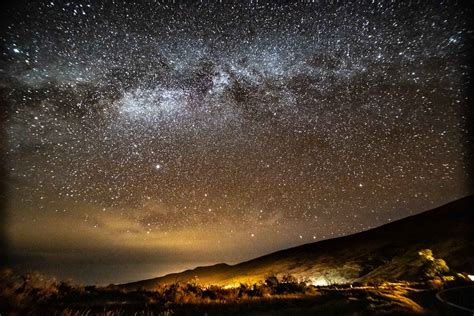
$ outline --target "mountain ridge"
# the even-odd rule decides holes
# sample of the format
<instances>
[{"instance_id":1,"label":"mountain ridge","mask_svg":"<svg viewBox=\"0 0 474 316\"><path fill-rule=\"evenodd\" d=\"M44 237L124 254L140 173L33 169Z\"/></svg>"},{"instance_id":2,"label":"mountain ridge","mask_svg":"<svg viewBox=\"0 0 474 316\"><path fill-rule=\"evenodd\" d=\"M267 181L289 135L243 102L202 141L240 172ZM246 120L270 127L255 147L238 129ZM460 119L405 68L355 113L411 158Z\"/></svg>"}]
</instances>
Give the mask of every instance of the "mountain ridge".
<instances>
[{"instance_id":1,"label":"mountain ridge","mask_svg":"<svg viewBox=\"0 0 474 316\"><path fill-rule=\"evenodd\" d=\"M162 284L168 284L176 282L194 282L204 285L214 284L219 285L235 285L241 283L251 283L262 281L267 274L291 274L298 278L309 280L315 284L323 284L373 280L380 278L390 280L404 279L409 280L415 279L420 267L415 264L417 253L422 248L432 249L435 256L445 259L449 265L456 270L474 271L474 255L470 254L474 248L474 211L474 196L471 195L430 210L426 211L364 231L345 236L319 241L281 250L233 265L223 263L191 269L155 278L119 285L121 288L130 289L142 288L150 289Z\"/></svg>"}]
</instances>

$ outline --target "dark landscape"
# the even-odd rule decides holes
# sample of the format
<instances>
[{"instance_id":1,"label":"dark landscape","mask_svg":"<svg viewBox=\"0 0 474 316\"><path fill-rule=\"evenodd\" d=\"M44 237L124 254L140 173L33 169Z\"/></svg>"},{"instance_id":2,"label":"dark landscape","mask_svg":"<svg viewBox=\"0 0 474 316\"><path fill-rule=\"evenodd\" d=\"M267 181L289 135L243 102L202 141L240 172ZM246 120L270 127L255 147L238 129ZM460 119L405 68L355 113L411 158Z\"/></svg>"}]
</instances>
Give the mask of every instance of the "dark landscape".
<instances>
[{"instance_id":1,"label":"dark landscape","mask_svg":"<svg viewBox=\"0 0 474 316\"><path fill-rule=\"evenodd\" d=\"M474 197L470 196L429 211L367 231L344 237L308 244L274 253L235 265L220 264L198 268L153 279L106 287L82 286L73 283L52 281L39 274L17 275L11 270L4 270L2 274L1 311L10 315L34 314L51 315L87 315L91 314L108 315L188 315L192 314L231 315L249 314L254 315L303 315L324 313L329 315L346 314L360 315L379 314L396 315L427 314L431 315L460 314L469 315L473 311L474 269Z\"/></svg>"},{"instance_id":2,"label":"dark landscape","mask_svg":"<svg viewBox=\"0 0 474 316\"><path fill-rule=\"evenodd\" d=\"M392 223L367 231L344 237L308 244L274 253L232 266L221 264L209 267L199 267L195 269L154 279L122 285L123 289L152 289L161 284L172 284L176 282L191 282L203 285L238 285L242 283L256 283L263 280L266 275L271 274L281 275L289 274L300 280L305 280L320 285L386 281L419 281L422 267L418 252L423 249L431 249L436 258L443 258L453 270L466 273L474 271L474 198L470 196L438 208Z\"/></svg>"}]
</instances>

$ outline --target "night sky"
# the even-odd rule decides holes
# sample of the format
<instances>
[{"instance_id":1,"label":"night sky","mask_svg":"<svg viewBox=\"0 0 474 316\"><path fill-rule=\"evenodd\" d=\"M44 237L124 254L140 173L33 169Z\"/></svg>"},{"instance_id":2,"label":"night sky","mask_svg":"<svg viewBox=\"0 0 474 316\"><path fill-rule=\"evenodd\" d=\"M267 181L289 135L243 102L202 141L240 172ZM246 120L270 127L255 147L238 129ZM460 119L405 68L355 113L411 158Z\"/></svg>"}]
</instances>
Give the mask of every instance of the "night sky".
<instances>
[{"instance_id":1,"label":"night sky","mask_svg":"<svg viewBox=\"0 0 474 316\"><path fill-rule=\"evenodd\" d=\"M4 124L6 172L6 232L10 260L16 267L37 270L87 283L106 283L138 280L201 265L221 262L234 263L285 248L362 231L450 202L469 194L469 144L467 134L468 37L473 35L467 23L468 12L454 2L402 5L389 2L354 4L239 2L182 4L167 2L121 3L53 0L40 3L20 2L1 13L6 24L1 33L0 84L2 103L6 105Z\"/></svg>"}]
</instances>

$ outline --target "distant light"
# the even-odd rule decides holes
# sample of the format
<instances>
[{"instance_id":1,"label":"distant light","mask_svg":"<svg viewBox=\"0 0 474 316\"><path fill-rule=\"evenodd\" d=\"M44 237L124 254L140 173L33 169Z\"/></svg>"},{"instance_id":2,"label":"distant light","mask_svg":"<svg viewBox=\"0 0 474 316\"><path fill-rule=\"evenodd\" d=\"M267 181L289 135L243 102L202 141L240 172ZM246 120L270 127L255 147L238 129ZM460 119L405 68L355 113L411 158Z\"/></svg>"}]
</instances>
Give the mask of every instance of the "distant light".
<instances>
[{"instance_id":1,"label":"distant light","mask_svg":"<svg viewBox=\"0 0 474 316\"><path fill-rule=\"evenodd\" d=\"M13 52L16 53L20 53L20 50L16 48L13 48Z\"/></svg>"},{"instance_id":2,"label":"distant light","mask_svg":"<svg viewBox=\"0 0 474 316\"><path fill-rule=\"evenodd\" d=\"M160 164L156 164L155 169L159 170L159 168L160 170L162 166Z\"/></svg>"},{"instance_id":3,"label":"distant light","mask_svg":"<svg viewBox=\"0 0 474 316\"><path fill-rule=\"evenodd\" d=\"M360 182L359 187L363 187L363 184L361 183Z\"/></svg>"},{"instance_id":4,"label":"distant light","mask_svg":"<svg viewBox=\"0 0 474 316\"><path fill-rule=\"evenodd\" d=\"M252 233L251 236L252 237L256 236Z\"/></svg>"},{"instance_id":5,"label":"distant light","mask_svg":"<svg viewBox=\"0 0 474 316\"><path fill-rule=\"evenodd\" d=\"M311 284L314 286L325 286L329 285L327 281L323 278L320 277L320 278L315 279L311 280Z\"/></svg>"},{"instance_id":6,"label":"distant light","mask_svg":"<svg viewBox=\"0 0 474 316\"><path fill-rule=\"evenodd\" d=\"M474 275L468 275L468 278L472 281L474 281Z\"/></svg>"}]
</instances>

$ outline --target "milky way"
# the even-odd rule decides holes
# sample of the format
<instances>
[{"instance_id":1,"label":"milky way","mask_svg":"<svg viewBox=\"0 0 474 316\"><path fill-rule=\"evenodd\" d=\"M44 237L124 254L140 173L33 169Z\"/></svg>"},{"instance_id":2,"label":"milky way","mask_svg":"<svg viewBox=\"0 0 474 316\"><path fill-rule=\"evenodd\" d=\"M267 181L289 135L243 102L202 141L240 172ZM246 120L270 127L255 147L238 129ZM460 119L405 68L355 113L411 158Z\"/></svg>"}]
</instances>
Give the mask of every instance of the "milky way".
<instances>
[{"instance_id":1,"label":"milky way","mask_svg":"<svg viewBox=\"0 0 474 316\"><path fill-rule=\"evenodd\" d=\"M272 4L255 2L180 4L163 2L135 4L56 1L15 5L1 14L8 23L2 32L1 89L6 108L8 223L7 233L12 261L26 268L34 268L88 282L116 282L144 278L205 263L236 262L279 249L362 231L442 204L469 194L467 122L467 38L473 35L466 22L469 15L465 9L452 3L409 5L378 2L361 6L317 3Z\"/></svg>"}]
</instances>

